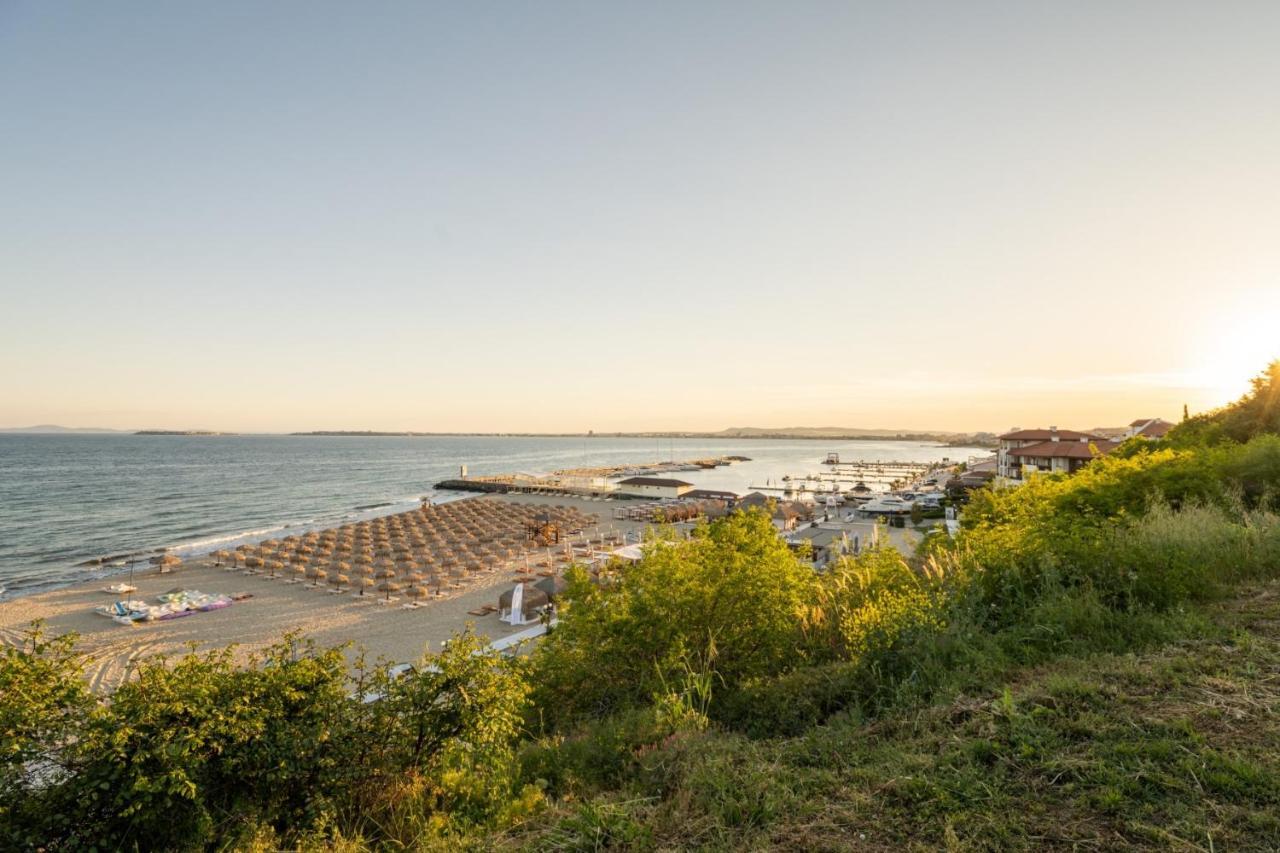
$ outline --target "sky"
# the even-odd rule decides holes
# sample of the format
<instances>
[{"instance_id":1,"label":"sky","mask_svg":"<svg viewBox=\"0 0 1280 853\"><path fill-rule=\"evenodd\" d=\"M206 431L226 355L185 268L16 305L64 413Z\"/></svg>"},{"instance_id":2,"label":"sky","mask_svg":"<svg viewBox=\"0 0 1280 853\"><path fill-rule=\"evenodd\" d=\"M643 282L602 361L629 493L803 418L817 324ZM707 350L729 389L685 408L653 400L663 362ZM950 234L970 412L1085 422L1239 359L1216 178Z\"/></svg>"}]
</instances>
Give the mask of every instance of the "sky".
<instances>
[{"instance_id":1,"label":"sky","mask_svg":"<svg viewBox=\"0 0 1280 853\"><path fill-rule=\"evenodd\" d=\"M19 2L0 0L0 424L235 430L611 431L807 425L971 431L1054 424L1082 429L1211 408L1237 396L1280 346L1280 3L653 2L639 3Z\"/></svg>"}]
</instances>

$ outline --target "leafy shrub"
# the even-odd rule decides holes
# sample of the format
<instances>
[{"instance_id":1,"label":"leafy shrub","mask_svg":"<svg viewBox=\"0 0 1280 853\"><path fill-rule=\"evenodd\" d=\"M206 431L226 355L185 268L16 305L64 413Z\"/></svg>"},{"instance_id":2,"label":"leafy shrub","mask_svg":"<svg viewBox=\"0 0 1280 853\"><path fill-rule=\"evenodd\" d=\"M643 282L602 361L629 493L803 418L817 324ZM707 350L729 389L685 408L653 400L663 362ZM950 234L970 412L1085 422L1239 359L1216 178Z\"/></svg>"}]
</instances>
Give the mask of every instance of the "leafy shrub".
<instances>
[{"instance_id":1,"label":"leafy shrub","mask_svg":"<svg viewBox=\"0 0 1280 853\"><path fill-rule=\"evenodd\" d=\"M716 682L730 687L745 678L784 671L804 661L808 644L802 617L812 605L816 581L812 570L798 559L778 536L768 516L759 510L732 515L697 527L691 541L651 541L640 564L628 568L613 586L597 587L578 577L567 590L559 628L533 653L535 697L545 723L555 727L625 707L645 704L682 673L684 663L691 658L708 660L713 656Z\"/></svg>"},{"instance_id":2,"label":"leafy shrub","mask_svg":"<svg viewBox=\"0 0 1280 853\"><path fill-rule=\"evenodd\" d=\"M230 650L143 661L133 678L107 700L90 699L70 686L81 676L70 638L50 642L36 635L25 648L7 650L0 660L0 685L24 688L0 692L0 721L7 723L3 830L16 846L182 849L200 847L220 837L248 837L260 832L279 838L323 837L335 831L337 820L348 812L390 825L411 811L417 821L415 842L425 829L436 834L491 820L509 810L513 797L513 748L528 691L516 665L482 649L477 639L466 634L407 676L393 680L385 665L364 669L352 680L342 648L320 650L291 638L241 667L233 663ZM56 758L58 773L32 774L32 762ZM32 711L42 711L44 723L34 721ZM373 691L383 698L364 702Z\"/></svg>"}]
</instances>

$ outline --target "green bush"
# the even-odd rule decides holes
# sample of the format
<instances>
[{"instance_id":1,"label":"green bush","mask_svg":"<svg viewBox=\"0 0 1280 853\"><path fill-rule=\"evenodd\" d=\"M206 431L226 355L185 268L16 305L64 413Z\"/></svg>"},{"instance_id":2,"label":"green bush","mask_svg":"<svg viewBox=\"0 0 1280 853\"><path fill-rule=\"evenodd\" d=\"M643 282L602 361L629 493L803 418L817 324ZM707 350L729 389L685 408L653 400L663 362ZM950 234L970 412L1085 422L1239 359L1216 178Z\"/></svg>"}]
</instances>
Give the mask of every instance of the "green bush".
<instances>
[{"instance_id":1,"label":"green bush","mask_svg":"<svg viewBox=\"0 0 1280 853\"><path fill-rule=\"evenodd\" d=\"M659 539L648 543L643 561L628 568L611 586L595 586L579 575L567 589L559 626L533 654L535 697L544 725L559 727L626 707L644 705L681 675L688 659L714 660L714 682L731 687L745 678L784 671L806 661L808 644L803 617L813 603L816 582L813 570L798 559L780 539L766 512L741 512L697 527L690 541Z\"/></svg>"},{"instance_id":2,"label":"green bush","mask_svg":"<svg viewBox=\"0 0 1280 853\"><path fill-rule=\"evenodd\" d=\"M4 722L5 787L0 793L0 839L14 847L186 849L202 847L220 838L252 835L262 829L275 838L323 837L335 831L340 818L357 831L368 825L387 836L389 827L411 830L411 841L494 820L521 799L513 784L514 745L528 691L516 665L488 652L469 634L456 638L443 654L425 659L416 672L394 680L384 665L362 669L353 680L342 648L323 650L289 639L243 666L233 663L230 650L142 661L133 678L107 699L92 698L73 686L82 675L69 638L49 642L35 633L25 647L6 650L0 668L0 696L0 721ZM363 701L373 691L384 698Z\"/></svg>"}]
</instances>

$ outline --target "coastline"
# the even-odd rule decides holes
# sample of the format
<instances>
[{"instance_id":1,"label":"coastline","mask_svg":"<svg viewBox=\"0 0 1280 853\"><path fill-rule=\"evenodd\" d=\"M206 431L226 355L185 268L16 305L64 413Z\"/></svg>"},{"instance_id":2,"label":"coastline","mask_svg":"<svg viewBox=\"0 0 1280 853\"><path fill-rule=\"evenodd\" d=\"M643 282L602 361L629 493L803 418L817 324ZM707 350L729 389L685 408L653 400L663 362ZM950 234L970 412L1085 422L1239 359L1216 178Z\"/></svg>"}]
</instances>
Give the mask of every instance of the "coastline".
<instances>
[{"instance_id":1,"label":"coastline","mask_svg":"<svg viewBox=\"0 0 1280 853\"><path fill-rule=\"evenodd\" d=\"M133 575L137 591L124 597L154 601L157 595L178 588L225 595L249 593L253 596L221 609L172 620L123 625L93 611L122 597L102 591L109 581L97 579L30 594L0 602L0 644L15 644L37 619L50 634L77 633L80 651L91 659L85 674L94 690L108 692L129 677L132 661L145 657L182 654L193 647L200 652L234 646L233 656L239 661L295 632L325 647L351 643L348 655L353 661L358 651L396 662L413 662L426 651L439 652L440 644L472 624L479 635L495 640L528 627L502 623L494 613L478 617L467 612L497 603L498 595L515 581L516 566L509 562L467 578L464 587L409 610L402 605L408 600L402 593L393 605L375 604L376 591L359 598L350 592L341 594L219 567L210 555L189 560L166 574L153 567ZM598 526L584 529L584 535L610 529L630 533L644 525L612 519L608 504L561 497L511 496L510 503L571 507L600 515ZM495 499L474 497L468 501L490 501Z\"/></svg>"}]
</instances>

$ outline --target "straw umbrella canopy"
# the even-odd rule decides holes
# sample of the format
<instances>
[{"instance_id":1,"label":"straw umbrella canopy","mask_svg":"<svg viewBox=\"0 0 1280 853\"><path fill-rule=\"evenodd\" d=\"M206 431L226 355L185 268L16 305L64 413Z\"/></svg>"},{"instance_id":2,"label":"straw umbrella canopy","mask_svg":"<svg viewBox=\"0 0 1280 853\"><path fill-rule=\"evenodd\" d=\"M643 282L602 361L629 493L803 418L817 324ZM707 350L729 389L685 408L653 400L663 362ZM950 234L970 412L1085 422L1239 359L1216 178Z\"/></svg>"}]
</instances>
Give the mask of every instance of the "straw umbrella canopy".
<instances>
[{"instance_id":1,"label":"straw umbrella canopy","mask_svg":"<svg viewBox=\"0 0 1280 853\"><path fill-rule=\"evenodd\" d=\"M423 587L415 585L410 587L406 590L406 595L407 595L414 599L412 606L416 607L419 606L421 599L425 597L428 593Z\"/></svg>"},{"instance_id":2,"label":"straw umbrella canopy","mask_svg":"<svg viewBox=\"0 0 1280 853\"><path fill-rule=\"evenodd\" d=\"M307 571L307 576L313 579L312 587L318 587L323 584L323 583L328 576L328 574L324 569L316 567L317 568L312 568Z\"/></svg>"},{"instance_id":3,"label":"straw umbrella canopy","mask_svg":"<svg viewBox=\"0 0 1280 853\"><path fill-rule=\"evenodd\" d=\"M161 572L166 572L182 563L181 557L171 554L166 554L157 558L155 562L160 568Z\"/></svg>"},{"instance_id":4,"label":"straw umbrella canopy","mask_svg":"<svg viewBox=\"0 0 1280 853\"><path fill-rule=\"evenodd\" d=\"M522 595L521 618L525 620L532 618L539 607L545 606L548 602L548 598L545 592L529 584L524 584L524 589ZM500 610L510 610L514 591L514 587L500 594L498 603Z\"/></svg>"},{"instance_id":5,"label":"straw umbrella canopy","mask_svg":"<svg viewBox=\"0 0 1280 853\"><path fill-rule=\"evenodd\" d=\"M372 588L376 584L373 578L363 574L356 582L356 585L360 588L357 594L359 597L363 597L366 589Z\"/></svg>"},{"instance_id":6,"label":"straw umbrella canopy","mask_svg":"<svg viewBox=\"0 0 1280 853\"><path fill-rule=\"evenodd\" d=\"M285 564L281 561L277 560L272 560L266 564L268 571L268 577L273 579L285 568Z\"/></svg>"},{"instance_id":7,"label":"straw umbrella canopy","mask_svg":"<svg viewBox=\"0 0 1280 853\"><path fill-rule=\"evenodd\" d=\"M230 553L224 549L213 551L212 557L213 556L215 560L215 566L221 566L230 557Z\"/></svg>"},{"instance_id":8,"label":"straw umbrella canopy","mask_svg":"<svg viewBox=\"0 0 1280 853\"><path fill-rule=\"evenodd\" d=\"M291 565L290 571L294 576L292 583L296 583L303 580L307 572L307 567L305 563L293 562Z\"/></svg>"},{"instance_id":9,"label":"straw umbrella canopy","mask_svg":"<svg viewBox=\"0 0 1280 853\"><path fill-rule=\"evenodd\" d=\"M554 600L567 588L568 584L564 577L559 575L551 577L543 578L534 583L533 587L543 592L549 600Z\"/></svg>"},{"instance_id":10,"label":"straw umbrella canopy","mask_svg":"<svg viewBox=\"0 0 1280 853\"><path fill-rule=\"evenodd\" d=\"M392 594L401 590L401 586L393 580L388 579L377 586L378 591L386 593L385 601L390 602Z\"/></svg>"},{"instance_id":11,"label":"straw umbrella canopy","mask_svg":"<svg viewBox=\"0 0 1280 853\"><path fill-rule=\"evenodd\" d=\"M336 591L343 591L348 585L350 581L349 576L339 572L331 577L329 581L330 585L334 587Z\"/></svg>"}]
</instances>

